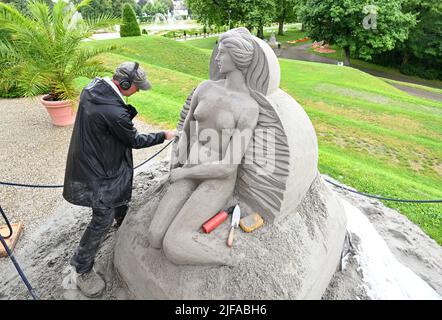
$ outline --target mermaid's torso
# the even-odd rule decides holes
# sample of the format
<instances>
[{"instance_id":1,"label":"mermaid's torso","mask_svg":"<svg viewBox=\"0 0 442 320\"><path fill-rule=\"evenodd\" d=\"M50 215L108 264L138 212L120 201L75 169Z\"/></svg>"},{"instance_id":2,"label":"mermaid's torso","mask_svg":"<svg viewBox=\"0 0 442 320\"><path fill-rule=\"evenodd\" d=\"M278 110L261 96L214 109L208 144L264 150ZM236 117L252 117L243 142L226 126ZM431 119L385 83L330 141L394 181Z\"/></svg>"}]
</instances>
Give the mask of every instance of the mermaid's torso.
<instances>
[{"instance_id":1,"label":"mermaid's torso","mask_svg":"<svg viewBox=\"0 0 442 320\"><path fill-rule=\"evenodd\" d=\"M225 157L227 148L229 144L238 120L241 114L248 105L257 103L246 93L228 91L224 86L224 80L219 81L210 81L206 82L205 90L196 97L198 102L193 114L193 122L190 127L190 141L189 156L186 165L193 165L201 163L220 161Z\"/></svg>"}]
</instances>

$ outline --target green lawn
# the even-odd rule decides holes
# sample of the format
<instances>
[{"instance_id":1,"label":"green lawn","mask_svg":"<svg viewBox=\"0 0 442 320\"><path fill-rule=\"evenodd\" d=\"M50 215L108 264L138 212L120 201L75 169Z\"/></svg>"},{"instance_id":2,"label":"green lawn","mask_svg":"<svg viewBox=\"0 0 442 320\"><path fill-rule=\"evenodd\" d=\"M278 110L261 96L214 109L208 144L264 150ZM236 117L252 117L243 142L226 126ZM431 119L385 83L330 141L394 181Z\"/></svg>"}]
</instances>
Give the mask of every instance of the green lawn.
<instances>
[{"instance_id":1,"label":"green lawn","mask_svg":"<svg viewBox=\"0 0 442 320\"><path fill-rule=\"evenodd\" d=\"M202 49L207 49L212 50L215 45L218 38L216 35L212 37L204 38L192 40L188 40L184 42L187 45L195 47ZM286 41L299 39L305 37L304 32L300 31L296 28L289 28L282 37L275 32L275 35L278 42L285 43ZM268 31L264 32L264 36L267 41L272 33ZM296 43L291 45L297 45Z\"/></svg>"},{"instance_id":2,"label":"green lawn","mask_svg":"<svg viewBox=\"0 0 442 320\"><path fill-rule=\"evenodd\" d=\"M210 36L210 37L188 40L181 42L185 45L190 46L197 48L209 50L212 50L215 46L218 39L218 36Z\"/></svg>"},{"instance_id":3,"label":"green lawn","mask_svg":"<svg viewBox=\"0 0 442 320\"><path fill-rule=\"evenodd\" d=\"M319 166L321 171L361 191L392 197L415 199L442 199L442 103L412 96L400 91L382 80L352 68L323 64L281 59L281 88L295 98L305 109L313 123L318 137L320 156ZM148 72L153 88L150 92L141 92L128 100L137 107L142 118L152 123L166 127L173 127L178 119L181 107L191 89L208 76L209 50L202 50L183 43L159 37L145 37L129 38L97 42L92 45L115 43L123 46L123 50L101 56L104 62L113 68L121 62L136 59ZM442 212L440 204L405 204L385 202L389 206L398 209L411 220L420 225L425 232L442 245ZM87 83L88 79L78 79L79 88Z\"/></svg>"},{"instance_id":4,"label":"green lawn","mask_svg":"<svg viewBox=\"0 0 442 320\"><path fill-rule=\"evenodd\" d=\"M139 37L120 38L116 39L85 42L84 45L91 46L116 45L118 48L115 52L128 59L147 63L192 75L200 77L207 78L209 71L209 67L207 63L203 63L211 56L207 51L198 49L190 50L187 46L183 46L182 43L164 37L156 36L148 36L144 35Z\"/></svg>"},{"instance_id":5,"label":"green lawn","mask_svg":"<svg viewBox=\"0 0 442 320\"><path fill-rule=\"evenodd\" d=\"M415 82L420 83L425 86L437 87L442 88L442 81L438 80L433 80L425 79L415 76L410 76L402 74L398 69L393 68L379 65L366 61L360 59L352 58L351 56L350 61L351 66L356 68L369 69L371 70L389 74L393 76L397 75L403 78L409 79L410 82ZM337 52L331 53L321 53L314 51L312 47L309 50L311 53L340 61L344 61L345 55L342 48L335 45L329 46Z\"/></svg>"}]
</instances>

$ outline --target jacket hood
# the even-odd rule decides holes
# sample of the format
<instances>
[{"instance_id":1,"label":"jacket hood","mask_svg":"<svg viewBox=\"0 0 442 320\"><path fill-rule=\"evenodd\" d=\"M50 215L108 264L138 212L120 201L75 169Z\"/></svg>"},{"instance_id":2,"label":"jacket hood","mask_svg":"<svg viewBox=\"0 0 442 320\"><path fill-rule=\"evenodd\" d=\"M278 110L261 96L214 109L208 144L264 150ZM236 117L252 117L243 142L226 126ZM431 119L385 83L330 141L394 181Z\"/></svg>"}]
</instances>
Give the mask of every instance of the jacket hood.
<instances>
[{"instance_id":1,"label":"jacket hood","mask_svg":"<svg viewBox=\"0 0 442 320\"><path fill-rule=\"evenodd\" d=\"M115 105L120 106L125 104L121 99L121 98L109 84L104 80L100 78L96 78L87 85L83 91L83 94L86 95L87 99L91 102L97 105Z\"/></svg>"}]
</instances>

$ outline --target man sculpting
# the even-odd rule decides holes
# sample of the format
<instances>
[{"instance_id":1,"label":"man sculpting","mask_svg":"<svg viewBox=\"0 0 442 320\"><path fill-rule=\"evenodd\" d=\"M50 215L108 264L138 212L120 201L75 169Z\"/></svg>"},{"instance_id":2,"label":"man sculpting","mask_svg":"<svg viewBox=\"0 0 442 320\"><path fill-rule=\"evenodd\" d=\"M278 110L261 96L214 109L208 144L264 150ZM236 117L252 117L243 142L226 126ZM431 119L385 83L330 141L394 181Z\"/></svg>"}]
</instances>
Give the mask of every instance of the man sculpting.
<instances>
[{"instance_id":1,"label":"man sculpting","mask_svg":"<svg viewBox=\"0 0 442 320\"><path fill-rule=\"evenodd\" d=\"M91 297L99 296L105 288L105 282L93 269L95 257L104 238L115 220L115 226L119 227L122 223L128 209L128 204L131 198L133 177L133 166L132 149L144 148L160 144L175 137L175 132L169 131L146 134L139 134L133 124L132 119L136 116L137 112L133 106L125 103L123 96L129 97L140 90L149 90L151 86L147 79L144 70L135 62L124 62L116 70L112 79L106 78L95 78L82 91L75 123L72 134L67 159L63 195L66 200L73 204L92 208L92 219L81 238L80 243L71 260L71 264L77 272L77 285L84 295Z\"/></svg>"}]
</instances>

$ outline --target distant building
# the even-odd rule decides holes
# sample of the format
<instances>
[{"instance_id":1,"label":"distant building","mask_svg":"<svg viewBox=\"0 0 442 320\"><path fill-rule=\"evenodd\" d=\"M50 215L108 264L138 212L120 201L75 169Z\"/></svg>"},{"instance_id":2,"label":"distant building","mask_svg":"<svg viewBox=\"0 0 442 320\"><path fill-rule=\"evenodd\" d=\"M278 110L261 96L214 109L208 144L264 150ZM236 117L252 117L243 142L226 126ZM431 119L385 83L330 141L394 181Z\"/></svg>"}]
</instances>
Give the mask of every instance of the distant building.
<instances>
[{"instance_id":1,"label":"distant building","mask_svg":"<svg viewBox=\"0 0 442 320\"><path fill-rule=\"evenodd\" d=\"M189 15L188 9L185 4L183 0L173 0L173 15L175 19L180 20L180 19L183 20L188 19Z\"/></svg>"}]
</instances>

